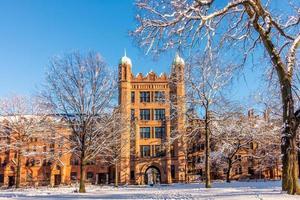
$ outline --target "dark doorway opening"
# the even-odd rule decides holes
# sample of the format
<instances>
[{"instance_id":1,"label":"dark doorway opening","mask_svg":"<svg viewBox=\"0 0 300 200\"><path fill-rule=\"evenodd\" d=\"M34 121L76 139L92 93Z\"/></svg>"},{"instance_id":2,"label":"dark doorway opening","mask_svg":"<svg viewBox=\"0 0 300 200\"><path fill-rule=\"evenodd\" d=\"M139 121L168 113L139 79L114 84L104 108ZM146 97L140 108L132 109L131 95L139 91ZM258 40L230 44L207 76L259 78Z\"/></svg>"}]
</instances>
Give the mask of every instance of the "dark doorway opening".
<instances>
[{"instance_id":1,"label":"dark doorway opening","mask_svg":"<svg viewBox=\"0 0 300 200\"><path fill-rule=\"evenodd\" d=\"M15 185L15 176L9 176L8 179L9 177L8 183L8 187L11 187Z\"/></svg>"},{"instance_id":2,"label":"dark doorway opening","mask_svg":"<svg viewBox=\"0 0 300 200\"><path fill-rule=\"evenodd\" d=\"M160 171L157 167L153 166L151 166L147 168L144 175L144 181L146 185L160 184L161 182L161 175Z\"/></svg>"},{"instance_id":3,"label":"dark doorway opening","mask_svg":"<svg viewBox=\"0 0 300 200\"><path fill-rule=\"evenodd\" d=\"M251 179L252 178L253 178L255 174L255 172L253 168L252 167L248 167L248 173Z\"/></svg>"},{"instance_id":4,"label":"dark doorway opening","mask_svg":"<svg viewBox=\"0 0 300 200\"><path fill-rule=\"evenodd\" d=\"M4 183L4 174L0 174L0 185L3 185Z\"/></svg>"},{"instance_id":5,"label":"dark doorway opening","mask_svg":"<svg viewBox=\"0 0 300 200\"><path fill-rule=\"evenodd\" d=\"M57 186L61 184L61 175L54 175L54 185Z\"/></svg>"},{"instance_id":6,"label":"dark doorway opening","mask_svg":"<svg viewBox=\"0 0 300 200\"><path fill-rule=\"evenodd\" d=\"M100 173L96 174L98 175L98 180L97 184L106 184L106 173Z\"/></svg>"}]
</instances>

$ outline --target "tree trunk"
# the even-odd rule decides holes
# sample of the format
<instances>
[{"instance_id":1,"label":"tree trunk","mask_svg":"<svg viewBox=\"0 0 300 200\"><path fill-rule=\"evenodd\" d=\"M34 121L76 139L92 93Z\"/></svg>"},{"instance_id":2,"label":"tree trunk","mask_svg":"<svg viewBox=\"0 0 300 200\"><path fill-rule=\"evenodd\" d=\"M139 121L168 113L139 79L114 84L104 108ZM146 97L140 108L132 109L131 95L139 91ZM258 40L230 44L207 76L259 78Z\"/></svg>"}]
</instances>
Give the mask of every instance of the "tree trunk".
<instances>
[{"instance_id":1,"label":"tree trunk","mask_svg":"<svg viewBox=\"0 0 300 200\"><path fill-rule=\"evenodd\" d=\"M84 159L84 155L82 155L80 161L80 182L79 189L79 193L84 193L86 192L85 185L85 166ZM84 154L83 152L82 154Z\"/></svg>"},{"instance_id":2,"label":"tree trunk","mask_svg":"<svg viewBox=\"0 0 300 200\"><path fill-rule=\"evenodd\" d=\"M229 183L231 182L230 178L230 174L232 166L232 160L230 159L228 159L228 169L226 175L226 182Z\"/></svg>"},{"instance_id":3,"label":"tree trunk","mask_svg":"<svg viewBox=\"0 0 300 200\"><path fill-rule=\"evenodd\" d=\"M205 186L207 188L211 188L210 168L210 137L209 126L208 111L206 111L205 124L205 177L206 175Z\"/></svg>"},{"instance_id":4,"label":"tree trunk","mask_svg":"<svg viewBox=\"0 0 300 200\"><path fill-rule=\"evenodd\" d=\"M282 132L282 137L281 150L283 155L282 160L283 167L282 168L282 190L287 192L289 194L300 194L298 179L298 166L297 147L296 140L298 124L297 120L294 115L294 104L292 94L290 80L286 80L284 84L281 88L282 97L283 105L283 122L285 126L284 130Z\"/></svg>"},{"instance_id":5,"label":"tree trunk","mask_svg":"<svg viewBox=\"0 0 300 200\"><path fill-rule=\"evenodd\" d=\"M115 181L114 186L117 187L118 187L118 170L117 163L115 163Z\"/></svg>"},{"instance_id":6,"label":"tree trunk","mask_svg":"<svg viewBox=\"0 0 300 200\"><path fill-rule=\"evenodd\" d=\"M19 149L17 152L17 161L16 165L17 163L16 170L16 188L19 188L20 186L21 170L21 152Z\"/></svg>"},{"instance_id":7,"label":"tree trunk","mask_svg":"<svg viewBox=\"0 0 300 200\"><path fill-rule=\"evenodd\" d=\"M298 165L296 143L296 134L298 126L299 125L294 115L294 105L292 93L291 80L292 76L286 72L286 67L282 61L280 54L272 42L270 32L266 32L258 23L259 16L258 13L254 13L254 9L252 9L250 5L246 1L244 4L247 13L250 19L254 19L253 24L254 29L258 32L275 68L277 73L281 89L281 93L283 109L283 122L287 128L285 131L282 131L282 138L281 151L283 155L282 158L282 190L287 192L289 194L293 194L300 193L299 185L298 180ZM257 1L255 2L261 6L261 2Z\"/></svg>"}]
</instances>

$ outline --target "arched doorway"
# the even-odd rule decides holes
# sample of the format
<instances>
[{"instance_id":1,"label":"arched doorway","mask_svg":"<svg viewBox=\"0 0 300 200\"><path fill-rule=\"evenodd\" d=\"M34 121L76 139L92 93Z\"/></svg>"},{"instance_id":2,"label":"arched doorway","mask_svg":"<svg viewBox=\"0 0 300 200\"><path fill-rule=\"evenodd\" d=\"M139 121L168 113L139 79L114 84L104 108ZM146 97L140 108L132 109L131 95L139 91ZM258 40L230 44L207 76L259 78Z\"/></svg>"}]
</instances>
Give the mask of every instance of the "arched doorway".
<instances>
[{"instance_id":1,"label":"arched doorway","mask_svg":"<svg viewBox=\"0 0 300 200\"><path fill-rule=\"evenodd\" d=\"M157 167L153 166L151 166L147 168L144 175L144 181L146 185L160 184L161 180L161 175L160 171Z\"/></svg>"}]
</instances>

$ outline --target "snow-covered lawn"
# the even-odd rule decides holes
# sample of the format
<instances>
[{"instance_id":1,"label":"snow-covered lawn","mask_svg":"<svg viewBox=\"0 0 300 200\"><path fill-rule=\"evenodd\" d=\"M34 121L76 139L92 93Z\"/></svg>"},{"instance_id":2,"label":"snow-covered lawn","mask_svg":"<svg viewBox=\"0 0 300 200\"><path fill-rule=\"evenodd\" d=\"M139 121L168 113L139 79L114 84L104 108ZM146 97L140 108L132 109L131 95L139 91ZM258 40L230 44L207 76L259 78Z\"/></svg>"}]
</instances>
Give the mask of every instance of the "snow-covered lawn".
<instances>
[{"instance_id":1,"label":"snow-covered lawn","mask_svg":"<svg viewBox=\"0 0 300 200\"><path fill-rule=\"evenodd\" d=\"M300 196L292 196L282 193L280 188L281 182L279 181L270 181L266 182L250 182L214 183L212 189L205 189L203 184L181 184L163 185L151 187L147 186L131 186L115 188L110 186L88 186L85 194L74 193L75 187L67 187L49 188L45 187L13 190L14 189L0 190L0 200L6 199L39 200L48 200L53 199L64 200L83 199L87 200L104 199L210 199L208 200L219 199L234 200L239 199L246 200L250 199L271 200L286 200L290 199L293 200L300 199Z\"/></svg>"}]
</instances>

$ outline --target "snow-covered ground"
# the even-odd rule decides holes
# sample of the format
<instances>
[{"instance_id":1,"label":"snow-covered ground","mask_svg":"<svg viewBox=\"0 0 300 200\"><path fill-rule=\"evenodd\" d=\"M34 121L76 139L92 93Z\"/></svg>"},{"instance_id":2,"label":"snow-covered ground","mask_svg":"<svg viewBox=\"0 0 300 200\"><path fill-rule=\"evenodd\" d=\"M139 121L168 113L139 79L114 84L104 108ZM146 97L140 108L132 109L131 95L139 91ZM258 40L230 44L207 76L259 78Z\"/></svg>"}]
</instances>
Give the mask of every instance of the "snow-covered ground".
<instances>
[{"instance_id":1,"label":"snow-covered ground","mask_svg":"<svg viewBox=\"0 0 300 200\"><path fill-rule=\"evenodd\" d=\"M115 188L110 186L88 186L85 194L74 193L75 187L67 187L49 188L45 187L13 190L15 189L0 190L0 200L14 199L21 200L51 200L49 199L66 200L81 199L85 200L106 199L207 199L211 200L218 199L234 200L238 199L247 200L255 199L262 200L293 200L300 199L300 196L292 196L282 193L280 188L281 182L279 181L270 181L266 182L246 182L218 183L213 183L213 188L207 189L204 188L203 184L178 184L154 186L155 187L145 186L131 186Z\"/></svg>"}]
</instances>

